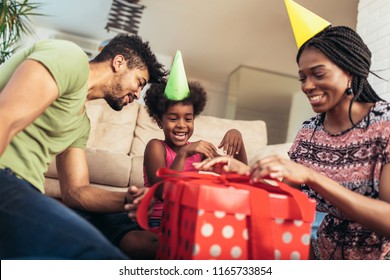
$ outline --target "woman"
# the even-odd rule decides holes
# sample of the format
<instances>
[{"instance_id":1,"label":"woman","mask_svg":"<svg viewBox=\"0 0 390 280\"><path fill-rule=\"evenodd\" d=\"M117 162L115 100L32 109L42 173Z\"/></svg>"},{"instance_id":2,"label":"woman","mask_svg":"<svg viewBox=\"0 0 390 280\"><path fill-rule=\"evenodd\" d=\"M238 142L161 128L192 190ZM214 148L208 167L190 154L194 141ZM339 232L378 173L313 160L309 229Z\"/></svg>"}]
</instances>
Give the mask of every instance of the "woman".
<instances>
[{"instance_id":1,"label":"woman","mask_svg":"<svg viewBox=\"0 0 390 280\"><path fill-rule=\"evenodd\" d=\"M367 81L371 60L371 53L358 34L350 28L343 26L326 28L303 44L298 51L297 60L302 91L306 94L313 109L318 115L304 123L291 148L289 154L291 161L277 157L269 157L258 161L249 168L227 158L219 158L196 165L197 169L210 170L217 163L229 163L224 167L224 171L250 172L253 182L267 175L276 178L282 177L287 182L300 188L317 201L317 210L328 213L317 232L318 237L315 248L316 256L321 259L390 259L390 164L390 105L382 100L375 92Z\"/></svg>"}]
</instances>

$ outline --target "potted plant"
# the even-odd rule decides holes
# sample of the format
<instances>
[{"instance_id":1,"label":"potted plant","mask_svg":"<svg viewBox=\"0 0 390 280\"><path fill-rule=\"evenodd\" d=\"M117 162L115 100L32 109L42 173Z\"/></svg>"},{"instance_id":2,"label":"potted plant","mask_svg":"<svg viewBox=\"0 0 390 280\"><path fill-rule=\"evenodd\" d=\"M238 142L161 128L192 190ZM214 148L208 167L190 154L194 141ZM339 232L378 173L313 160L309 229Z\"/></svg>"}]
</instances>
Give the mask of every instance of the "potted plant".
<instances>
[{"instance_id":1,"label":"potted plant","mask_svg":"<svg viewBox=\"0 0 390 280\"><path fill-rule=\"evenodd\" d=\"M18 45L20 39L23 34L33 34L33 29L31 28L29 16L36 15L41 15L33 11L41 5L38 3L29 3L29 0L2 0L0 4L0 65L17 49Z\"/></svg>"}]
</instances>

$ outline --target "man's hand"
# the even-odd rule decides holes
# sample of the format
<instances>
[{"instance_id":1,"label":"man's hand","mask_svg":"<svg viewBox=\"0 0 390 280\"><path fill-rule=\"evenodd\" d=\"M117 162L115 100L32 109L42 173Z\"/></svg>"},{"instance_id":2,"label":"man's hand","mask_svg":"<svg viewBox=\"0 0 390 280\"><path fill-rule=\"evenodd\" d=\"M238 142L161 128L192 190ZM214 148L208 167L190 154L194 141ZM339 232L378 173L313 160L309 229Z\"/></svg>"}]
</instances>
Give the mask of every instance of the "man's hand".
<instances>
[{"instance_id":1,"label":"man's hand","mask_svg":"<svg viewBox=\"0 0 390 280\"><path fill-rule=\"evenodd\" d=\"M135 186L130 186L127 191L126 195L125 196L125 203L124 208L128 213L129 218L134 221L136 220L136 212L140 203L142 199L149 189L147 188L139 188Z\"/></svg>"}]
</instances>

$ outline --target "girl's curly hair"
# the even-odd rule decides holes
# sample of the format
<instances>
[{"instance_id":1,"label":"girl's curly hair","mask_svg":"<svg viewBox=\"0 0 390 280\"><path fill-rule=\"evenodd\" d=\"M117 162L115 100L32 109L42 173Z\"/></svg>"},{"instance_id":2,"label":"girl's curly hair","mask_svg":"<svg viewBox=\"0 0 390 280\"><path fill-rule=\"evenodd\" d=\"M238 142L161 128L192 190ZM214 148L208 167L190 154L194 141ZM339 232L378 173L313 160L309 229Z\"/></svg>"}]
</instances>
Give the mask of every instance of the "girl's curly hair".
<instances>
[{"instance_id":1,"label":"girl's curly hair","mask_svg":"<svg viewBox=\"0 0 390 280\"><path fill-rule=\"evenodd\" d=\"M149 88L146 92L144 98L145 103L147 111L151 118L157 122L161 121L163 114L167 111L169 107L179 103L187 105L192 105L194 112L194 117L198 116L203 110L206 104L207 98L207 93L198 81L191 81L187 84L189 84L190 93L188 97L182 100L178 101L170 100L165 96L164 92L166 85L166 81L163 82L151 84Z\"/></svg>"}]
</instances>

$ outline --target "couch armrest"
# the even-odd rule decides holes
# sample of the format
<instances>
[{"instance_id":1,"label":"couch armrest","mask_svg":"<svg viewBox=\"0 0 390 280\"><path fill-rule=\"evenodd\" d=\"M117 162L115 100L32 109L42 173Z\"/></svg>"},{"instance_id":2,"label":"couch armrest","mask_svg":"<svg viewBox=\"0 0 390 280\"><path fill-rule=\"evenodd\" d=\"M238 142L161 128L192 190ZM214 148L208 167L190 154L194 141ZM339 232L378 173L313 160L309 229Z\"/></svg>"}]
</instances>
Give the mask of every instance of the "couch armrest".
<instances>
[{"instance_id":1,"label":"couch armrest","mask_svg":"<svg viewBox=\"0 0 390 280\"><path fill-rule=\"evenodd\" d=\"M290 148L292 145L292 143L282 143L284 144L280 144L268 145L259 149L251 159L248 165L252 165L256 160L272 155L278 155L286 158L289 159L288 152Z\"/></svg>"}]
</instances>

